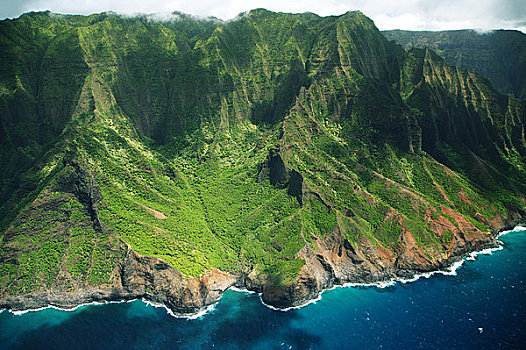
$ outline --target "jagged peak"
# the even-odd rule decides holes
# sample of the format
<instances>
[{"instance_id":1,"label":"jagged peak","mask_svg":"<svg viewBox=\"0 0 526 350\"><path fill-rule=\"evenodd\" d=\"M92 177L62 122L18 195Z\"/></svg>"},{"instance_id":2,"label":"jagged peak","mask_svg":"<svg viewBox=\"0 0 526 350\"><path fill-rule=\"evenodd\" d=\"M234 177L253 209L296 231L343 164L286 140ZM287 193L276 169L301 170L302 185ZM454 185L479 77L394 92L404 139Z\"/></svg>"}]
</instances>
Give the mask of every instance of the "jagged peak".
<instances>
[{"instance_id":1,"label":"jagged peak","mask_svg":"<svg viewBox=\"0 0 526 350\"><path fill-rule=\"evenodd\" d=\"M371 29L377 31L379 31L375 24L374 25L374 21L367 16L362 12L358 10L354 10L356 11L349 11L340 16L340 20L349 22L356 26L361 26L366 29Z\"/></svg>"}]
</instances>

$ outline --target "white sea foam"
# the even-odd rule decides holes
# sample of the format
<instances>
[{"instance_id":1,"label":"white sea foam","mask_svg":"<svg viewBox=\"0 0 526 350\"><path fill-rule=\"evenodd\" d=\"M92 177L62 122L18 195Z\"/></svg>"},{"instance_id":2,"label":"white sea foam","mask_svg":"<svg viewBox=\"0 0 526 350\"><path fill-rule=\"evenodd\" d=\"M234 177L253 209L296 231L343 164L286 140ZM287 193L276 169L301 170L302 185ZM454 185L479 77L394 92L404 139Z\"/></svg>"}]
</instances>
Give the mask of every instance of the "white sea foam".
<instances>
[{"instance_id":1,"label":"white sea foam","mask_svg":"<svg viewBox=\"0 0 526 350\"><path fill-rule=\"evenodd\" d=\"M62 311L71 312L75 311L81 307L121 303L127 303L135 301L139 299L125 299L118 301L97 301L89 303L83 303L70 308L59 307L54 305L49 305L44 307L32 309L17 311L9 309L0 309L0 313L6 310L15 315L22 315L31 312L35 312L44 310L49 309L54 309ZM201 317L214 309L217 303L210 305L196 313L188 314L182 314L174 313L173 311L163 304L150 301L143 298L141 301L148 305L158 308L164 308L169 315L176 318L195 319Z\"/></svg>"},{"instance_id":2,"label":"white sea foam","mask_svg":"<svg viewBox=\"0 0 526 350\"><path fill-rule=\"evenodd\" d=\"M494 251L498 251L503 249L502 242L498 241L496 241L500 244L496 247L483 249L483 250L471 252L465 259L470 261L474 261L478 255L491 255Z\"/></svg>"},{"instance_id":3,"label":"white sea foam","mask_svg":"<svg viewBox=\"0 0 526 350\"><path fill-rule=\"evenodd\" d=\"M232 285L229 289L236 292L246 293L250 294L254 294L257 292L249 290L245 288L241 288L233 286Z\"/></svg>"},{"instance_id":4,"label":"white sea foam","mask_svg":"<svg viewBox=\"0 0 526 350\"><path fill-rule=\"evenodd\" d=\"M326 291L329 290L334 289L331 287L320 292L318 296L316 298L312 299L309 300L302 304L297 306L293 306L285 308L278 308L271 305L265 303L262 298L262 294L258 292L260 300L263 305L275 311L286 312L296 309L298 309L302 308L311 304L313 304L321 300L321 294Z\"/></svg>"},{"instance_id":5,"label":"white sea foam","mask_svg":"<svg viewBox=\"0 0 526 350\"><path fill-rule=\"evenodd\" d=\"M520 226L516 226L516 227L510 230L500 231L497 237L497 238L503 235L505 235L515 231L526 231L526 227Z\"/></svg>"},{"instance_id":6,"label":"white sea foam","mask_svg":"<svg viewBox=\"0 0 526 350\"><path fill-rule=\"evenodd\" d=\"M54 309L69 312L73 312L82 307L87 306L91 306L111 304L124 303L131 303L139 299L122 299L124 300L112 301L97 301L89 303L83 303L70 308L59 307L54 305L49 305L44 307L19 311L7 309L7 311L15 315L22 315L31 312L35 312L44 310L49 309ZM169 315L178 318L196 319L202 316L206 313L214 308L214 305L211 305L195 314L177 314L164 305L162 304L149 301L143 298L141 301L149 305L157 308L161 307L165 309ZM0 309L0 312L5 311L6 309Z\"/></svg>"},{"instance_id":7,"label":"white sea foam","mask_svg":"<svg viewBox=\"0 0 526 350\"><path fill-rule=\"evenodd\" d=\"M307 301L306 303L299 306L294 306L286 308L277 308L271 305L265 303L262 298L262 294L255 291L252 291L245 288L241 288L233 286L232 285L229 289L233 291L241 293L254 294L258 294L259 297L262 304L271 309L277 311L285 312L293 309L297 309L305 306L309 304L314 303L322 298L319 295L317 298Z\"/></svg>"},{"instance_id":8,"label":"white sea foam","mask_svg":"<svg viewBox=\"0 0 526 350\"><path fill-rule=\"evenodd\" d=\"M456 262L446 269L422 273L423 274L418 274L411 278L406 279L404 278L394 278L384 281L370 282L366 283L358 282L349 282L339 285L333 285L321 291L317 297L307 301L301 305L284 308L279 308L268 304L263 301L261 293L257 293L261 301L262 304L270 309L277 311L284 312L302 308L311 304L316 303L322 299L322 295L324 292L338 288L373 287L382 289L394 286L397 283L407 283L414 282L423 277L428 278L436 274L451 275L457 275L456 270L464 263L464 259ZM256 292L231 287L232 290L242 292L256 293Z\"/></svg>"},{"instance_id":9,"label":"white sea foam","mask_svg":"<svg viewBox=\"0 0 526 350\"><path fill-rule=\"evenodd\" d=\"M140 299L134 298L136 299L125 299L114 301L98 301L87 303L83 303L70 308L61 307L53 305L49 305L44 307L32 309L22 310L0 309L0 313L4 311L8 311L15 315L22 315L31 312L35 312L44 310L49 309L54 309L69 312L73 312L82 307L87 306L91 306L111 304L124 303L128 303L133 302ZM178 318L192 319L196 319L213 310L217 303L210 305L196 313L188 314L181 314L175 313L165 305L160 303L156 303L142 298L141 301L146 304L158 308L164 308L170 316Z\"/></svg>"},{"instance_id":10,"label":"white sea foam","mask_svg":"<svg viewBox=\"0 0 526 350\"><path fill-rule=\"evenodd\" d=\"M119 301L98 301L86 303L79 304L69 308L65 307L61 307L53 305L49 305L44 307L32 309L22 310L14 310L8 309L9 312L15 315L22 315L29 312L35 312L44 310L49 309L55 309L60 311L73 312L81 307L88 306L103 305L107 304L127 302L129 300L123 300ZM4 308L0 312L5 310Z\"/></svg>"},{"instance_id":11,"label":"white sea foam","mask_svg":"<svg viewBox=\"0 0 526 350\"><path fill-rule=\"evenodd\" d=\"M179 313L175 313L169 308L165 305L161 303L158 303L147 300L143 298L142 302L148 305L152 306L156 308L164 308L169 315L176 318L192 319L196 319L201 317L207 313L215 309L215 304L216 306L217 302L206 307L200 310L199 312L195 313L187 314Z\"/></svg>"},{"instance_id":12,"label":"white sea foam","mask_svg":"<svg viewBox=\"0 0 526 350\"><path fill-rule=\"evenodd\" d=\"M476 260L477 255L490 255L494 252L497 251L504 249L503 244L503 242L498 240L498 238L504 235L506 235L512 232L521 231L526 231L526 227L518 226L517 225L514 229L510 230L501 231L497 236L497 240L498 246L496 247L488 248L477 251L472 252L464 259L471 261Z\"/></svg>"}]
</instances>

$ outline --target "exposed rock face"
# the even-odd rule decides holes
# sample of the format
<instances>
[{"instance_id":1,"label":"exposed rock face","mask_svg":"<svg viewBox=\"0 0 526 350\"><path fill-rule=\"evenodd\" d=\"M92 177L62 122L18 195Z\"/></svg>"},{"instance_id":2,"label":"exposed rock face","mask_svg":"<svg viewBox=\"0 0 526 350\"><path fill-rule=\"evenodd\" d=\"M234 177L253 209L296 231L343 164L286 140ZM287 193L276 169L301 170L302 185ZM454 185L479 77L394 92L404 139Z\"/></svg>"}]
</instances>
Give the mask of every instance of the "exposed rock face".
<instances>
[{"instance_id":1,"label":"exposed rock face","mask_svg":"<svg viewBox=\"0 0 526 350\"><path fill-rule=\"evenodd\" d=\"M36 276L33 285L41 284L40 288L34 291L13 296L6 294L0 296L0 308L7 308L15 311L42 308L50 305L63 308L72 308L80 304L95 302L128 300L140 298L165 305L178 315L191 315L197 313L207 306L217 302L224 291L234 284L236 279L233 275L213 268L197 278L185 276L161 259L139 255L127 244L117 237L99 219L99 203L102 199L100 188L88 168L78 159L69 159L63 163L64 168L54 187L33 202L18 218L13 226L21 226L37 217L41 218L44 228L36 226L34 231L20 231L10 228L3 236L3 254L0 258L0 264L20 264L20 253L29 253L51 242L69 242L70 246L65 249L65 262L57 261L59 271L55 280L51 282L43 282L43 276ZM105 237L106 241L95 243L110 251L116 252L113 257L118 261L103 261L99 263L114 266L106 282L94 286L87 282L93 276L76 276L68 268L72 248L70 243L76 238L73 231L76 227L82 230L93 230L100 236ZM42 242L37 241L20 252L19 241L29 237L34 239L45 238ZM90 255L92 269L97 264L95 256ZM45 219L49 213L54 213L50 222ZM51 195L51 191L60 191L58 196ZM42 230L47 230L48 236L42 236ZM71 208L71 202L77 204ZM49 226L55 227L50 231Z\"/></svg>"},{"instance_id":2,"label":"exposed rock face","mask_svg":"<svg viewBox=\"0 0 526 350\"><path fill-rule=\"evenodd\" d=\"M440 216L430 220L429 224L438 235L451 231L453 238L441 250L424 252L416 242L412 233L406 230L401 232L396 251L391 251L364 238L352 243L342 234L342 228L338 225L330 235L315 240L313 247L306 245L297 253L297 257L306 260L297 277L291 284L278 287L268 282L264 274L254 270L248 270L244 273L227 273L214 268L198 278L186 277L161 259L139 255L126 244L126 253L111 274L111 282L93 287L79 285L73 290L60 283L55 283L52 287L25 294L0 298L0 307L15 310L35 309L51 305L63 308L71 308L84 303L103 301L117 301L141 298L165 305L177 314L191 315L218 301L224 291L233 285L262 293L263 302L275 307L284 308L301 305L318 296L321 291L334 285L346 283L370 283L397 278L409 278L416 274L445 268L464 255L474 250L496 246L495 236L498 231L510 228L524 222L522 213L512 213L509 217L495 216L491 223L492 232L484 233L452 209L442 208L458 226ZM74 169L59 185L64 191L68 189L79 198L93 198L93 193L98 193L97 185L89 182L89 173L77 164ZM46 201L36 201L29 209L28 215L36 211L43 211L58 207L65 199L60 198ZM302 182L297 171L287 171L281 158L281 170L288 174L288 186L296 191ZM4 237L4 242L16 241L16 235L9 230ZM98 213L95 208L90 214L92 222L98 228ZM91 200L86 203L86 208L93 208ZM278 154L274 152L272 156L276 158ZM67 280L72 278L64 275Z\"/></svg>"},{"instance_id":3,"label":"exposed rock face","mask_svg":"<svg viewBox=\"0 0 526 350\"><path fill-rule=\"evenodd\" d=\"M275 289L270 286L255 286L251 283L246 283L247 288L263 292L262 298L264 302L275 307L282 308L301 305L315 298L324 290L334 285L340 285L346 283L372 283L389 280L395 278L411 278L420 273L445 269L463 256L473 251L497 246L495 234L500 231L513 228L518 224L524 223L524 219L516 213L506 219L502 218L495 223L493 234L485 234L473 228L468 231L456 231L454 240L441 255L428 257L419 250L411 234L407 231L400 237L401 247L396 256L385 250L373 245L369 241L365 240L356 243L356 249L336 230L333 234L316 242L316 251L306 246L297 254L306 261L298 277L292 284Z\"/></svg>"},{"instance_id":4,"label":"exposed rock face","mask_svg":"<svg viewBox=\"0 0 526 350\"><path fill-rule=\"evenodd\" d=\"M178 313L187 314L196 313L206 306L215 303L221 296L224 291L234 284L235 278L227 273L214 269L197 279L185 277L172 267L159 259L139 256L130 250L120 275L123 290L127 293L153 301L161 303Z\"/></svg>"},{"instance_id":5,"label":"exposed rock face","mask_svg":"<svg viewBox=\"0 0 526 350\"><path fill-rule=\"evenodd\" d=\"M269 179L271 184L277 188L282 189L287 189L287 193L291 196L296 198L301 206L303 199L303 195L305 190L303 178L301 174L295 170L291 169L288 169L283 160L278 149L272 148L259 170L258 177L258 182L261 183L267 178Z\"/></svg>"},{"instance_id":6,"label":"exposed rock face","mask_svg":"<svg viewBox=\"0 0 526 350\"><path fill-rule=\"evenodd\" d=\"M526 185L524 132L526 103L495 92L487 80L473 72L451 67L430 50L406 51L383 37L372 21L358 11L324 18L313 14L284 14L258 9L230 22L199 21L181 15L181 21L155 22L143 17L125 18L115 14L69 16L35 13L0 22L0 161L6 170L0 173L0 306L19 309L53 305L67 307L89 301L143 298L164 304L176 313L191 314L216 301L231 284L261 292L264 302L279 307L300 305L331 285L347 282L374 282L442 268L463 254L494 244L495 230L509 227L524 218Z\"/></svg>"},{"instance_id":7,"label":"exposed rock face","mask_svg":"<svg viewBox=\"0 0 526 350\"><path fill-rule=\"evenodd\" d=\"M253 273L246 275L234 275L215 269L209 271L198 279L185 277L172 267L159 259L141 256L129 249L121 270L115 272L114 284L95 288L76 289L75 291L49 290L0 299L0 308L7 308L15 311L41 308L51 305L62 308L72 308L81 304L96 302L130 300L139 298L163 304L179 315L191 315L218 301L225 290L234 285L262 293L263 302L278 308L285 308L301 305L315 298L325 289L344 283L372 283L397 278L409 278L419 273L443 269L471 251L496 246L495 235L486 235L474 232L468 238L459 231L457 240L444 255L433 259L414 253L415 243L408 232L401 238L403 245L398 258L375 246L366 240L357 243L356 248L336 230L333 234L316 242L316 252L307 245L297 254L306 261L297 279L289 285L277 288L267 284L264 279ZM511 218L498 220L495 224L495 232L513 227L521 221L519 214Z\"/></svg>"},{"instance_id":8,"label":"exposed rock face","mask_svg":"<svg viewBox=\"0 0 526 350\"><path fill-rule=\"evenodd\" d=\"M63 308L72 308L81 304L94 302L132 300L138 298L143 298L150 301L163 304L179 315L195 314L207 306L217 302L224 291L234 284L235 278L229 274L215 269L209 271L198 279L188 278L184 276L172 267L159 259L140 256L129 249L122 267L114 272L113 284L86 288L79 288L72 291L57 289L45 290L19 296L9 296L0 300L0 308L7 308L15 311L42 308L50 305Z\"/></svg>"}]
</instances>

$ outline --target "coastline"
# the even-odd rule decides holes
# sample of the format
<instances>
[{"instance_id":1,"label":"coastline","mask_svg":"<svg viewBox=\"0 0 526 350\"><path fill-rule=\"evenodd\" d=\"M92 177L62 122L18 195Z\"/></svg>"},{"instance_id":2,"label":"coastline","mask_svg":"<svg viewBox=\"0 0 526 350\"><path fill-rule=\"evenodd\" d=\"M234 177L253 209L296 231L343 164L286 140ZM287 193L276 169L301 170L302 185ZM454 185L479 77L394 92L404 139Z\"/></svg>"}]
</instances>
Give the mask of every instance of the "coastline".
<instances>
[{"instance_id":1,"label":"coastline","mask_svg":"<svg viewBox=\"0 0 526 350\"><path fill-rule=\"evenodd\" d=\"M372 287L377 288L387 288L395 285L399 283L405 284L414 282L422 278L429 278L435 275L440 274L448 276L453 276L457 275L457 270L463 265L465 261L475 261L478 255L490 255L497 251L504 249L502 242L498 238L509 233L517 230L522 231L526 231L526 225L522 224L518 224L513 228L508 228L498 232L495 238L496 246L473 251L451 259L456 261L443 269L419 273L415 273L413 277L408 278L404 277L395 277L387 280L370 282L353 282L335 283L328 287L321 290L316 297L308 300L304 303L284 308L275 307L263 301L263 293L252 290L232 284L228 289L240 293L257 294L262 304L268 308L275 311L284 312L302 308L320 301L324 292L338 288L346 288L355 287L368 288ZM165 304L149 300L145 296L127 299L121 297L120 300L103 299L85 303L81 303L70 308L53 305L49 305L39 308L20 310L13 310L9 308L0 308L0 312L7 311L15 315L22 315L29 312L36 312L51 308L57 310L71 312L75 311L81 307L88 306L102 305L116 303L126 303L140 300L146 304L156 308L164 308L169 315L176 318L191 319L197 319L214 310L220 299L202 308L198 311L194 313L177 313Z\"/></svg>"},{"instance_id":2,"label":"coastline","mask_svg":"<svg viewBox=\"0 0 526 350\"><path fill-rule=\"evenodd\" d=\"M84 306L94 306L110 304L115 304L119 303L132 302L138 299L132 299L130 300L126 300L116 301L112 300L106 301L96 301L88 303L83 303L75 306L71 308L66 308L60 307L53 305L49 305L44 307L33 309L22 310L18 310L14 311L9 309L4 309L0 310L0 311L7 311L15 315L22 315L26 313L42 311L48 309L53 309L61 311L69 312L73 312Z\"/></svg>"},{"instance_id":3,"label":"coastline","mask_svg":"<svg viewBox=\"0 0 526 350\"><path fill-rule=\"evenodd\" d=\"M163 304L150 301L144 298L136 298L132 299L114 300L94 301L92 302L79 304L71 308L67 308L51 305L34 309L20 310L13 310L5 308L0 309L0 313L6 311L14 315L19 316L28 313L42 311L48 309L53 309L68 312L73 312L78 310L79 308L87 306L100 306L110 304L130 303L139 300L146 304L155 308L164 308L169 315L176 318L191 319L196 319L203 316L214 309L217 302L206 307L196 313L189 314L175 313L168 307Z\"/></svg>"},{"instance_id":4,"label":"coastline","mask_svg":"<svg viewBox=\"0 0 526 350\"><path fill-rule=\"evenodd\" d=\"M327 291L333 290L337 288L351 288L358 287L367 288L372 287L381 289L391 287L399 283L405 284L415 282L422 278L428 279L435 275L456 276L457 274L457 270L464 265L465 261L475 261L478 255L492 255L493 253L504 249L502 242L498 241L498 238L516 230L526 231L526 226L518 225L511 229L500 231L496 237L497 247L485 248L471 252L465 256L457 257L460 259L444 269L420 273L415 274L412 278L397 277L384 281L380 281L365 283L345 282L342 284L335 284L327 288L322 290L316 298L312 299L301 305L284 308L278 308L268 304L262 300L262 293L258 293L261 303L272 310L284 312L302 308L315 303L322 299L322 294ZM256 292L242 290L236 287L236 291L254 293Z\"/></svg>"}]
</instances>

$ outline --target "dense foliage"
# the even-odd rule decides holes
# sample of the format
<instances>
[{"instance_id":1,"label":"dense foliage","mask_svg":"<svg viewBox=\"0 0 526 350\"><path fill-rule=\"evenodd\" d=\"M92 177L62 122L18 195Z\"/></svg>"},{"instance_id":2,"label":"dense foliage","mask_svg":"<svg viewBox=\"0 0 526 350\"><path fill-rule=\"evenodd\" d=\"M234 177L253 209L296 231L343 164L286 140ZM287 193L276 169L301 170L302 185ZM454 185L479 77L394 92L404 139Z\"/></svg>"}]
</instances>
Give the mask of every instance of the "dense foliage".
<instances>
[{"instance_id":1,"label":"dense foliage","mask_svg":"<svg viewBox=\"0 0 526 350\"><path fill-rule=\"evenodd\" d=\"M0 22L0 240L0 293L24 293L49 286L72 288L109 283L125 255L126 244L140 254L160 258L188 276L198 276L214 266L227 271L255 271L278 286L292 282L305 262L297 254L306 244L315 250L317 240L340 231L352 245L361 240L396 253L404 231L411 232L423 253L430 256L447 250L453 233L438 234L431 221L442 219L457 227L465 222L487 232L495 216L523 210L526 187L524 124L526 103L497 94L483 77L449 66L429 50L406 51L385 39L368 18L356 11L335 17L319 17L310 13L294 15L255 9L233 21L199 20L180 14L163 23L145 17L127 18L108 13L85 16L67 16L36 12Z\"/></svg>"}]
</instances>

